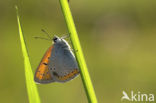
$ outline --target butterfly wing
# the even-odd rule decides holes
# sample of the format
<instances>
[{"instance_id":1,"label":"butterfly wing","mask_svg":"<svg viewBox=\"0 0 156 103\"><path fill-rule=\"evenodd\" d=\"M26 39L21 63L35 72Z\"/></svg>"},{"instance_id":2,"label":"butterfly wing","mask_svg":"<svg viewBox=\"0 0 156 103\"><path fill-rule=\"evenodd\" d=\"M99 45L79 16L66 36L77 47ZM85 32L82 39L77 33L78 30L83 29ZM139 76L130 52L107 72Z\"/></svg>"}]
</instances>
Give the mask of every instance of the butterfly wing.
<instances>
[{"instance_id":1,"label":"butterfly wing","mask_svg":"<svg viewBox=\"0 0 156 103\"><path fill-rule=\"evenodd\" d=\"M41 61L36 71L35 76L34 78L35 82L43 84L46 83L54 82L54 79L53 79L51 74L50 73L48 63L49 65L51 53L53 46L51 46L46 52Z\"/></svg>"},{"instance_id":2,"label":"butterfly wing","mask_svg":"<svg viewBox=\"0 0 156 103\"><path fill-rule=\"evenodd\" d=\"M77 62L72 52L66 45L67 44L55 44L53 49L52 52L50 60L51 62L49 63L49 67L51 71L51 73L54 77L55 81L60 82L65 82L70 80L77 76L79 74L79 70L77 64ZM67 48L62 48L65 47Z\"/></svg>"}]
</instances>

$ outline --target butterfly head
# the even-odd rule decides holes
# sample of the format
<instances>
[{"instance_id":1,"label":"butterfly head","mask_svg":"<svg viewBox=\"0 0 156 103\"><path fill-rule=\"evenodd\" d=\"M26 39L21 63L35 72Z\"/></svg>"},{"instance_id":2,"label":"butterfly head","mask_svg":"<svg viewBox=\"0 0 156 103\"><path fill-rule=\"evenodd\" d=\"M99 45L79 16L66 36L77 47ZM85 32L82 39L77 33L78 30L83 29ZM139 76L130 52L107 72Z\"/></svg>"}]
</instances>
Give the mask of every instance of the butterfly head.
<instances>
[{"instance_id":1,"label":"butterfly head","mask_svg":"<svg viewBox=\"0 0 156 103\"><path fill-rule=\"evenodd\" d=\"M54 36L52 40L53 40L54 43L57 43L61 41L61 38L57 37L59 36Z\"/></svg>"}]
</instances>

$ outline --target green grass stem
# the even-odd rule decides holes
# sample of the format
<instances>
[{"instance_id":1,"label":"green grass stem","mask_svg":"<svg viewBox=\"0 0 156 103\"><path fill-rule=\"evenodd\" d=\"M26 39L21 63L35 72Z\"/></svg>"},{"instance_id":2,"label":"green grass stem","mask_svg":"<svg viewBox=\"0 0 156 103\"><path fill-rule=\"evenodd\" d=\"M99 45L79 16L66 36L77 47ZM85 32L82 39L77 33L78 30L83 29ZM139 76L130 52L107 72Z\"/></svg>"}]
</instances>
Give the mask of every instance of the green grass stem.
<instances>
[{"instance_id":1,"label":"green grass stem","mask_svg":"<svg viewBox=\"0 0 156 103\"><path fill-rule=\"evenodd\" d=\"M28 95L29 103L40 103L40 100L38 92L36 85L34 81L33 74L29 58L27 50L26 45L24 38L24 35L23 35L21 26L18 12L18 8L19 7L15 6L17 14L17 20L19 32L20 39L22 50L24 60L25 72L26 84Z\"/></svg>"},{"instance_id":2,"label":"green grass stem","mask_svg":"<svg viewBox=\"0 0 156 103\"><path fill-rule=\"evenodd\" d=\"M97 101L93 86L91 81L89 73L87 67L83 53L81 47L78 36L75 25L73 19L70 9L69 5L68 0L59 0L60 2L61 8L64 15L65 20L68 28L68 30L70 34L71 41L73 46L74 52L75 50L76 59L77 59L80 70L80 72L82 80L86 93L88 100L89 103L97 103Z\"/></svg>"}]
</instances>

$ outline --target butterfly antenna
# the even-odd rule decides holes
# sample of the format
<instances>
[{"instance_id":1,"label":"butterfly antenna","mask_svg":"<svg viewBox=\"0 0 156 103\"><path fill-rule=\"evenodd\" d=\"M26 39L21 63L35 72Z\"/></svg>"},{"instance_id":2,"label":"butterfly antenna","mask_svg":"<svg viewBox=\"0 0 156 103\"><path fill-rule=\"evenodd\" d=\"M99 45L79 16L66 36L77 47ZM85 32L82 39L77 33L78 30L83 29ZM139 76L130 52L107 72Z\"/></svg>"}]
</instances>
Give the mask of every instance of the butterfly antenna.
<instances>
[{"instance_id":1,"label":"butterfly antenna","mask_svg":"<svg viewBox=\"0 0 156 103\"><path fill-rule=\"evenodd\" d=\"M47 38L34 36L35 39L41 39L51 41L51 39L47 39Z\"/></svg>"},{"instance_id":2,"label":"butterfly antenna","mask_svg":"<svg viewBox=\"0 0 156 103\"><path fill-rule=\"evenodd\" d=\"M51 40L52 37L43 29L40 30L45 33Z\"/></svg>"}]
</instances>

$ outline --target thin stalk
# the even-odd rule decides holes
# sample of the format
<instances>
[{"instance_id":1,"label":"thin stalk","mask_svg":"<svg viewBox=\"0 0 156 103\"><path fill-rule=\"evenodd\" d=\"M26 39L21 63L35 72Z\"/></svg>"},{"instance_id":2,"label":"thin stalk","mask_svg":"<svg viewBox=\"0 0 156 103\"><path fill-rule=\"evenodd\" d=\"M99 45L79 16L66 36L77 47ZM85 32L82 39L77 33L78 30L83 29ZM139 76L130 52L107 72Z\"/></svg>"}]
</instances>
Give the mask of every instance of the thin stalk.
<instances>
[{"instance_id":1,"label":"thin stalk","mask_svg":"<svg viewBox=\"0 0 156 103\"><path fill-rule=\"evenodd\" d=\"M27 50L26 44L25 42L24 35L23 35L21 26L19 17L18 10L17 6L15 6L17 14L17 20L19 32L20 39L22 50L24 60L25 72L26 84L28 95L29 103L40 103L40 100L38 92L36 85L34 81L33 74L30 62L29 57Z\"/></svg>"},{"instance_id":2,"label":"thin stalk","mask_svg":"<svg viewBox=\"0 0 156 103\"><path fill-rule=\"evenodd\" d=\"M89 73L87 67L83 53L81 47L78 36L75 25L73 19L70 9L69 5L68 0L59 0L60 2L61 8L66 22L70 36L74 51L75 51L75 55L78 62L79 68L80 68L80 72L81 76L85 91L86 91L86 93L88 100L89 103L97 103L97 101L93 86L91 81Z\"/></svg>"}]
</instances>

